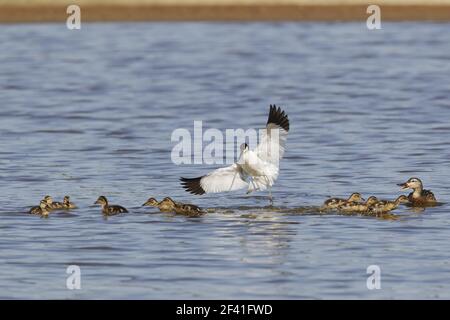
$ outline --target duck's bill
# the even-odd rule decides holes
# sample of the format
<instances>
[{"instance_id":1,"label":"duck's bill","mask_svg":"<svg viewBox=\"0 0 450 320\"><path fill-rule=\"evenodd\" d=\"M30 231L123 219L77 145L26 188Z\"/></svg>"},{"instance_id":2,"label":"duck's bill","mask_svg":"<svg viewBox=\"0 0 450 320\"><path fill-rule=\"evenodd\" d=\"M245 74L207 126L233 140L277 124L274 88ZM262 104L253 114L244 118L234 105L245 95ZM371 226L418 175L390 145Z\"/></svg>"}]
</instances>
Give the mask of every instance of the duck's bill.
<instances>
[{"instance_id":1,"label":"duck's bill","mask_svg":"<svg viewBox=\"0 0 450 320\"><path fill-rule=\"evenodd\" d=\"M365 203L366 199L361 197L361 201L364 201Z\"/></svg>"},{"instance_id":2,"label":"duck's bill","mask_svg":"<svg viewBox=\"0 0 450 320\"><path fill-rule=\"evenodd\" d=\"M401 189L402 190L409 188L408 187L407 183L399 183L401 184L397 184Z\"/></svg>"},{"instance_id":3,"label":"duck's bill","mask_svg":"<svg viewBox=\"0 0 450 320\"><path fill-rule=\"evenodd\" d=\"M97 201L92 205L96 205L101 204L99 203L101 202Z\"/></svg>"},{"instance_id":4,"label":"duck's bill","mask_svg":"<svg viewBox=\"0 0 450 320\"><path fill-rule=\"evenodd\" d=\"M147 201L146 203L142 204L142 206L147 206L148 205Z\"/></svg>"}]
</instances>

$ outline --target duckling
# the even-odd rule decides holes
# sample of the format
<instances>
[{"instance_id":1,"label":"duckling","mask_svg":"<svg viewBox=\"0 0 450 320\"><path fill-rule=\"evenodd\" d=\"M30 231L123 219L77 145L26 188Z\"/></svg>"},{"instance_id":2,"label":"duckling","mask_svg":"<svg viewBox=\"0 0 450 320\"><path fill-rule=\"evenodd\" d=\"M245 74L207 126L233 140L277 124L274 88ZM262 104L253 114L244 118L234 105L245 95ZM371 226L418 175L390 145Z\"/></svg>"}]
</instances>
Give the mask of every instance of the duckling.
<instances>
[{"instance_id":1,"label":"duckling","mask_svg":"<svg viewBox=\"0 0 450 320\"><path fill-rule=\"evenodd\" d=\"M169 197L165 197L161 202L159 202L154 198L150 198L142 205L145 206L151 206L158 207L161 212L174 212L175 210L175 206L178 204Z\"/></svg>"},{"instance_id":2,"label":"duckling","mask_svg":"<svg viewBox=\"0 0 450 320\"><path fill-rule=\"evenodd\" d=\"M115 205L110 205L109 206L108 201L105 196L100 196L94 204L98 204L101 205L102 209L102 213L106 215L113 215L121 213L128 213L128 210L125 208L121 206Z\"/></svg>"},{"instance_id":3,"label":"duckling","mask_svg":"<svg viewBox=\"0 0 450 320\"><path fill-rule=\"evenodd\" d=\"M65 203L59 202L52 202L51 204L51 208L52 210L56 210L65 209L64 204Z\"/></svg>"},{"instance_id":4,"label":"duckling","mask_svg":"<svg viewBox=\"0 0 450 320\"><path fill-rule=\"evenodd\" d=\"M47 195L42 199L47 202L48 205L51 205L53 202L52 197L48 195Z\"/></svg>"},{"instance_id":5,"label":"duckling","mask_svg":"<svg viewBox=\"0 0 450 320\"><path fill-rule=\"evenodd\" d=\"M52 197L48 195L44 197L44 199L47 203L47 206L49 210L61 209L63 208L63 204L59 202L54 202Z\"/></svg>"},{"instance_id":6,"label":"duckling","mask_svg":"<svg viewBox=\"0 0 450 320\"><path fill-rule=\"evenodd\" d=\"M46 205L45 207L47 208L47 202L45 200L41 200L40 203L40 205L31 207L29 211L29 214L39 214L39 213L41 209L41 203L44 201Z\"/></svg>"},{"instance_id":7,"label":"duckling","mask_svg":"<svg viewBox=\"0 0 450 320\"><path fill-rule=\"evenodd\" d=\"M354 193L347 199L337 198L333 198L329 199L324 202L323 208L330 209L336 209L340 206L346 203L349 203L365 201L362 197L360 193Z\"/></svg>"},{"instance_id":8,"label":"duckling","mask_svg":"<svg viewBox=\"0 0 450 320\"><path fill-rule=\"evenodd\" d=\"M379 201L371 206L369 209L370 214L371 213L376 214L386 213L396 209L401 203L408 203L409 201L408 197L404 195L400 195L396 200L392 201Z\"/></svg>"},{"instance_id":9,"label":"duckling","mask_svg":"<svg viewBox=\"0 0 450 320\"><path fill-rule=\"evenodd\" d=\"M433 193L429 190L423 189L423 185L422 181L418 178L412 177L408 181L397 185L401 187L401 190L410 189L414 190L408 196L409 201L414 205L418 206L430 204L436 204L437 201Z\"/></svg>"},{"instance_id":10,"label":"duckling","mask_svg":"<svg viewBox=\"0 0 450 320\"><path fill-rule=\"evenodd\" d=\"M32 207L29 212L31 214L44 216L48 216L49 212L48 202L45 200L41 200L40 203L40 205L35 207Z\"/></svg>"},{"instance_id":11,"label":"duckling","mask_svg":"<svg viewBox=\"0 0 450 320\"><path fill-rule=\"evenodd\" d=\"M190 204L186 204L175 201L169 197L165 197L160 203L154 198L149 198L146 203L143 204L143 206L151 206L158 207L161 212L174 212L178 214L188 215L193 216L197 216L201 215L205 213L200 207Z\"/></svg>"},{"instance_id":12,"label":"duckling","mask_svg":"<svg viewBox=\"0 0 450 320\"><path fill-rule=\"evenodd\" d=\"M63 208L66 209L75 209L77 208L75 204L72 202L70 202L70 198L69 196L65 196L63 200Z\"/></svg>"},{"instance_id":13,"label":"duckling","mask_svg":"<svg viewBox=\"0 0 450 320\"><path fill-rule=\"evenodd\" d=\"M365 203L353 202L347 202L337 208L341 211L348 213L353 212L364 213L368 211L371 206L372 206L379 201L378 200L375 196L370 196Z\"/></svg>"},{"instance_id":14,"label":"duckling","mask_svg":"<svg viewBox=\"0 0 450 320\"><path fill-rule=\"evenodd\" d=\"M53 209L53 200L51 196L47 195L43 198L44 202L45 200L47 204L47 208L50 210Z\"/></svg>"},{"instance_id":15,"label":"duckling","mask_svg":"<svg viewBox=\"0 0 450 320\"><path fill-rule=\"evenodd\" d=\"M191 216L200 216L206 213L206 212L199 207L195 205L189 204L179 204L175 206L175 213L180 214Z\"/></svg>"}]
</instances>

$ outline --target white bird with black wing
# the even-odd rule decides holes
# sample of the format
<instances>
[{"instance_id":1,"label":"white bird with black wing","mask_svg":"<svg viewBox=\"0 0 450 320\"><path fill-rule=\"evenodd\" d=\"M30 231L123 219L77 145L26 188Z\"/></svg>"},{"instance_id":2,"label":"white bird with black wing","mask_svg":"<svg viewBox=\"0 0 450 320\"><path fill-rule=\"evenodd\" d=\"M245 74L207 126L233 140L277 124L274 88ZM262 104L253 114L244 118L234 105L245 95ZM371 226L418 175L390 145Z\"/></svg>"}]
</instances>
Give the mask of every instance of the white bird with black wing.
<instances>
[{"instance_id":1,"label":"white bird with black wing","mask_svg":"<svg viewBox=\"0 0 450 320\"><path fill-rule=\"evenodd\" d=\"M203 176L196 178L181 178L182 184L187 191L197 195L201 195L207 193L214 193L232 191L247 188L247 193L269 189L269 198L272 204L272 199L271 188L278 176L279 172L279 162L284 155L285 145L289 129L289 120L287 114L279 108L274 105L270 105L269 115L266 127L260 135L260 142L254 150L249 150L249 146L245 143L241 145L241 154L238 161L230 166L217 169Z\"/></svg>"}]
</instances>

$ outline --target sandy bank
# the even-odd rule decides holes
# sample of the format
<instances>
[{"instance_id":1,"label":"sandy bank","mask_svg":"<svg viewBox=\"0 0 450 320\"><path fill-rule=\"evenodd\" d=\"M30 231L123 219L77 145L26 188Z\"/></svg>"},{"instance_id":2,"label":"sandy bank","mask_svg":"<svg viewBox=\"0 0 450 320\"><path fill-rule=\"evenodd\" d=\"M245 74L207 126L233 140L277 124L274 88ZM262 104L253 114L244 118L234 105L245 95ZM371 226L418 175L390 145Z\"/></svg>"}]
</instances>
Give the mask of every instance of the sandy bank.
<instances>
[{"instance_id":1,"label":"sandy bank","mask_svg":"<svg viewBox=\"0 0 450 320\"><path fill-rule=\"evenodd\" d=\"M316 5L300 4L291 4L284 2L277 4L270 4L266 1L261 4L210 4L206 2L202 4L160 4L146 4L151 2L146 1L142 4L135 0L126 5L119 1L109 4L101 1L96 4L80 2L82 22L98 21L102 22L117 21L365 21L368 17L366 4L353 4L351 1L344 5L326 4ZM6 23L29 22L65 22L67 17L66 10L66 1L56 1L51 4L43 2L33 2L26 4L21 1L15 2L0 0L0 22ZM381 5L381 11L382 21L450 21L450 1L445 1L440 4L419 4L411 5L391 4Z\"/></svg>"}]
</instances>

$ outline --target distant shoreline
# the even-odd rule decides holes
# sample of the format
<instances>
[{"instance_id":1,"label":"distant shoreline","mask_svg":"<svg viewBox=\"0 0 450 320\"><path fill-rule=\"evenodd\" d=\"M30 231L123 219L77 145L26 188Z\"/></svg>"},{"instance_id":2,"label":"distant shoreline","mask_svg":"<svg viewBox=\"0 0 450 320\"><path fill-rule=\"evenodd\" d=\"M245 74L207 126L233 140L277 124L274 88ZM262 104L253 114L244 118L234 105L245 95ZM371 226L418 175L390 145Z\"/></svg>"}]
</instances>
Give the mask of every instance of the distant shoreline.
<instances>
[{"instance_id":1,"label":"distant shoreline","mask_svg":"<svg viewBox=\"0 0 450 320\"><path fill-rule=\"evenodd\" d=\"M365 21L369 15L366 11L367 5L222 5L131 5L127 6L121 5L82 5L81 10L81 22L106 22L157 21ZM66 6L56 5L0 5L0 23L31 23L54 22L65 22L67 17ZM450 5L381 5L381 21L450 21Z\"/></svg>"}]
</instances>

